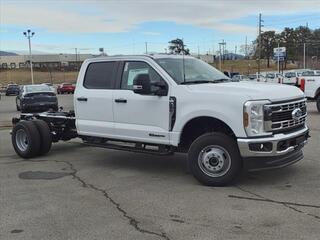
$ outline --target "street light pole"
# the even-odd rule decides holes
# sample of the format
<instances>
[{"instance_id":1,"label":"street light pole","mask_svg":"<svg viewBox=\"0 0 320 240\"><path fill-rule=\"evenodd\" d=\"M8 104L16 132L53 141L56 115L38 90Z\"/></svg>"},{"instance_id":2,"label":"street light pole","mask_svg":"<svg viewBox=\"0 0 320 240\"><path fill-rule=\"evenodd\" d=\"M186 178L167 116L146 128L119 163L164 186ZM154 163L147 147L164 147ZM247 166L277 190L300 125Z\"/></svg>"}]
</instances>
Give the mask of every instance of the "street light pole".
<instances>
[{"instance_id":1,"label":"street light pole","mask_svg":"<svg viewBox=\"0 0 320 240\"><path fill-rule=\"evenodd\" d=\"M33 37L35 33L33 31L32 33L30 29L28 29L27 32L23 32L24 36L28 38L29 50L29 59L30 63L31 77L32 85L34 84L33 71L32 57L31 46L31 37Z\"/></svg>"},{"instance_id":2,"label":"street light pole","mask_svg":"<svg viewBox=\"0 0 320 240\"><path fill-rule=\"evenodd\" d=\"M277 60L278 64L277 63L278 66L278 73L280 73L280 59L279 52L278 53L277 51L278 57L278 62ZM280 43L280 41L278 41L278 49L277 50L279 51Z\"/></svg>"}]
</instances>

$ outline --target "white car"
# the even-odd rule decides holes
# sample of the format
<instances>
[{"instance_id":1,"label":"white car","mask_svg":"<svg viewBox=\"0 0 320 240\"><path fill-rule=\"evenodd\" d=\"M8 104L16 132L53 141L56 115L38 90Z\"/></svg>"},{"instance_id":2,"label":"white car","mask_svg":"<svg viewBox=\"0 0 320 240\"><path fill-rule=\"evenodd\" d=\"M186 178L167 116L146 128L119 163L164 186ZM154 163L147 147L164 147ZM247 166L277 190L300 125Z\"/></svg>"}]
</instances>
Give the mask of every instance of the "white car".
<instances>
[{"instance_id":1,"label":"white car","mask_svg":"<svg viewBox=\"0 0 320 240\"><path fill-rule=\"evenodd\" d=\"M52 143L61 140L65 141L77 137L90 146L162 155L172 154L176 152L188 154L188 166L195 178L205 185L218 186L229 184L245 169L250 170L272 169L293 164L303 158L302 148L307 141L308 135L306 103L303 92L298 88L282 85L251 83L246 81L240 82L232 82L222 73L203 61L189 56L171 55L146 55L142 56L126 56L104 57L84 60L78 76L74 99L74 112L49 112L37 114L23 114L18 118L13 118L12 143L17 154L25 158L29 158L45 154L49 151Z\"/></svg>"},{"instance_id":2,"label":"white car","mask_svg":"<svg viewBox=\"0 0 320 240\"><path fill-rule=\"evenodd\" d=\"M284 73L284 74L282 82L283 84L294 85L294 86L298 85L299 77L299 73L295 71L291 71Z\"/></svg>"}]
</instances>

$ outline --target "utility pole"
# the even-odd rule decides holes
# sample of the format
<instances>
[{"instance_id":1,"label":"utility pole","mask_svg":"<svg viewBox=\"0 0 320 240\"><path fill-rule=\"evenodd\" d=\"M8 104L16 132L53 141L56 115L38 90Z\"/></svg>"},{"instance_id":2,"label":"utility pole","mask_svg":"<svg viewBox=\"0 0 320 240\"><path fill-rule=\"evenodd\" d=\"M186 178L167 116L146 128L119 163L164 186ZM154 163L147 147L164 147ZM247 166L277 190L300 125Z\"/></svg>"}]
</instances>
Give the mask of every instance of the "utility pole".
<instances>
[{"instance_id":1,"label":"utility pole","mask_svg":"<svg viewBox=\"0 0 320 240\"><path fill-rule=\"evenodd\" d=\"M234 60L236 60L237 49L237 45L235 45L235 53Z\"/></svg>"},{"instance_id":2,"label":"utility pole","mask_svg":"<svg viewBox=\"0 0 320 240\"><path fill-rule=\"evenodd\" d=\"M148 44L149 43L145 42L145 53L148 54Z\"/></svg>"},{"instance_id":3,"label":"utility pole","mask_svg":"<svg viewBox=\"0 0 320 240\"><path fill-rule=\"evenodd\" d=\"M277 60L278 65L277 63L278 70L278 73L280 73L280 57L279 52L276 54L278 54L277 58L278 62ZM280 40L278 40L278 51L279 51L280 44Z\"/></svg>"},{"instance_id":4,"label":"utility pole","mask_svg":"<svg viewBox=\"0 0 320 240\"><path fill-rule=\"evenodd\" d=\"M245 58L247 58L247 37L246 35L245 42Z\"/></svg>"},{"instance_id":5,"label":"utility pole","mask_svg":"<svg viewBox=\"0 0 320 240\"><path fill-rule=\"evenodd\" d=\"M226 43L223 39L221 43L219 43L219 44L220 60L219 58L220 62L220 71L221 69L221 62L222 58L224 63L224 61L225 47ZM221 51L221 45L222 47L222 54Z\"/></svg>"},{"instance_id":6,"label":"utility pole","mask_svg":"<svg viewBox=\"0 0 320 240\"><path fill-rule=\"evenodd\" d=\"M29 50L29 59L30 63L31 77L32 85L34 84L33 71L32 57L31 46L31 39L34 35L36 33L32 32L30 31L32 30L28 29L27 32L23 32L24 36L28 38Z\"/></svg>"},{"instance_id":7,"label":"utility pole","mask_svg":"<svg viewBox=\"0 0 320 240\"><path fill-rule=\"evenodd\" d=\"M198 59L200 59L200 52L199 45L197 46L198 52Z\"/></svg>"},{"instance_id":8,"label":"utility pole","mask_svg":"<svg viewBox=\"0 0 320 240\"><path fill-rule=\"evenodd\" d=\"M304 43L303 48L303 64L305 70L306 68L306 43Z\"/></svg>"},{"instance_id":9,"label":"utility pole","mask_svg":"<svg viewBox=\"0 0 320 240\"><path fill-rule=\"evenodd\" d=\"M219 69L221 72L222 69L221 62L222 58L221 60L222 55L221 52L221 47L223 43L219 43Z\"/></svg>"},{"instance_id":10,"label":"utility pole","mask_svg":"<svg viewBox=\"0 0 320 240\"><path fill-rule=\"evenodd\" d=\"M258 73L260 76L261 64L261 49L262 41L261 34L262 32L261 28L263 27L262 23L263 21L261 17L262 17L261 12L259 15L259 32L258 47Z\"/></svg>"}]
</instances>

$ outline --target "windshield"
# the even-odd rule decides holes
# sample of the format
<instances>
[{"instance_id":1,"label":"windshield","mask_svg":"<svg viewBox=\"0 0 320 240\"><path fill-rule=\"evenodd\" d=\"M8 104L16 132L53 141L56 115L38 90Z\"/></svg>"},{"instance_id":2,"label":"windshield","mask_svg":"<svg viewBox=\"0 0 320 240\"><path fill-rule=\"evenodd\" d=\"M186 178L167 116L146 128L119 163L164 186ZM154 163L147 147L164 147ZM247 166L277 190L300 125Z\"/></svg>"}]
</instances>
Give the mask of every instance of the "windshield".
<instances>
[{"instance_id":1,"label":"windshield","mask_svg":"<svg viewBox=\"0 0 320 240\"><path fill-rule=\"evenodd\" d=\"M184 58L184 62L182 58L162 58L154 60L179 84L184 82L188 83L188 82L192 83L217 82L230 81L230 79L221 72L216 69L210 65L200 60L193 58Z\"/></svg>"},{"instance_id":2,"label":"windshield","mask_svg":"<svg viewBox=\"0 0 320 240\"><path fill-rule=\"evenodd\" d=\"M13 89L18 89L20 87L17 85L8 85L7 89L8 88Z\"/></svg>"},{"instance_id":3,"label":"windshield","mask_svg":"<svg viewBox=\"0 0 320 240\"><path fill-rule=\"evenodd\" d=\"M296 75L296 73L294 72L289 72L285 74L285 77L290 78L291 77L295 77Z\"/></svg>"},{"instance_id":4,"label":"windshield","mask_svg":"<svg viewBox=\"0 0 320 240\"><path fill-rule=\"evenodd\" d=\"M266 78L271 78L271 79L275 78L275 74L273 73L268 73L267 75L266 73Z\"/></svg>"},{"instance_id":5,"label":"windshield","mask_svg":"<svg viewBox=\"0 0 320 240\"><path fill-rule=\"evenodd\" d=\"M45 85L31 85L33 86L29 85L31 86L26 86L25 89L27 93L38 92L51 92L52 90L49 86Z\"/></svg>"}]
</instances>

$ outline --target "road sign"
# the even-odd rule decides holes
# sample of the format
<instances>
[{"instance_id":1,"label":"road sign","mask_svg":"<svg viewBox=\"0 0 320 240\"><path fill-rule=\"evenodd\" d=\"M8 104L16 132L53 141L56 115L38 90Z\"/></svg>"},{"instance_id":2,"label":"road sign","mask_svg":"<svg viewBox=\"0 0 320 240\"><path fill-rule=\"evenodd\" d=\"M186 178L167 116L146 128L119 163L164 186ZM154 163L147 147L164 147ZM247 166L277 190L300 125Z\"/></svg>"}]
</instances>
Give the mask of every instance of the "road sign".
<instances>
[{"instance_id":1,"label":"road sign","mask_svg":"<svg viewBox=\"0 0 320 240\"><path fill-rule=\"evenodd\" d=\"M281 47L277 48L274 48L273 51L274 52L273 56L276 61L278 57L281 58L285 58L286 56L286 47ZM278 59L280 60L278 61L284 61L282 60Z\"/></svg>"},{"instance_id":2,"label":"road sign","mask_svg":"<svg viewBox=\"0 0 320 240\"><path fill-rule=\"evenodd\" d=\"M279 60L280 62L285 60L285 56L279 56ZM278 56L274 56L273 59L274 61L278 61Z\"/></svg>"},{"instance_id":3,"label":"road sign","mask_svg":"<svg viewBox=\"0 0 320 240\"><path fill-rule=\"evenodd\" d=\"M280 48L275 48L273 49L274 53L274 54L282 52L283 53L284 52L285 54L286 50L286 47L278 47Z\"/></svg>"}]
</instances>

